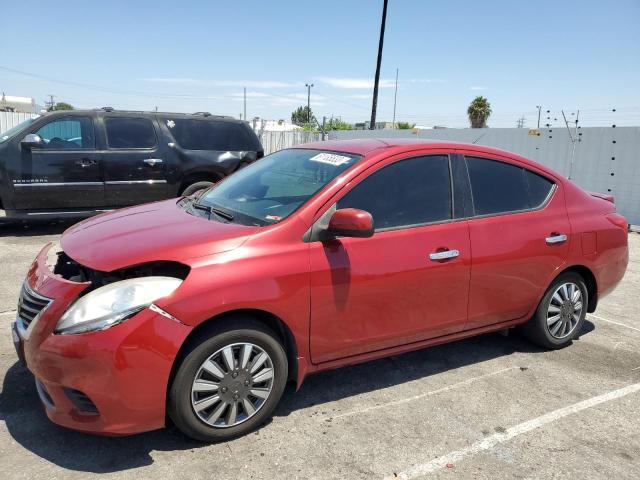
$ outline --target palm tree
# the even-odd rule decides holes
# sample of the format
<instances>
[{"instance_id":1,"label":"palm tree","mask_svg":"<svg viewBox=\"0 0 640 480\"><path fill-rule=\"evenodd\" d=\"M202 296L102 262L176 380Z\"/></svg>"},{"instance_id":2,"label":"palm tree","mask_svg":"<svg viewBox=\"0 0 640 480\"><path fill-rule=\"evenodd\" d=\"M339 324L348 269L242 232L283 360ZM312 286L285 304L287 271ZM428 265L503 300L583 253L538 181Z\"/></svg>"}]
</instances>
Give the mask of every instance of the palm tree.
<instances>
[{"instance_id":1,"label":"palm tree","mask_svg":"<svg viewBox=\"0 0 640 480\"><path fill-rule=\"evenodd\" d=\"M467 111L468 117L472 128L486 128L486 122L492 112L491 106L486 97L478 96L470 103Z\"/></svg>"}]
</instances>

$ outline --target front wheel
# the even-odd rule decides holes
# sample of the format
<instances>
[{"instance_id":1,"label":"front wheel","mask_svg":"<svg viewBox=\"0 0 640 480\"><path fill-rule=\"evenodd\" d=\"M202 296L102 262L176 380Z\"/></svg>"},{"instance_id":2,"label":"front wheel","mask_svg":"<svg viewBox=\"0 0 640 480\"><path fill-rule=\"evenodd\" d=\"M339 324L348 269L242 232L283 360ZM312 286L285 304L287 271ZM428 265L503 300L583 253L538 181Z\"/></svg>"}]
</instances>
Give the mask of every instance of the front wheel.
<instances>
[{"instance_id":1,"label":"front wheel","mask_svg":"<svg viewBox=\"0 0 640 480\"><path fill-rule=\"evenodd\" d=\"M556 349L562 348L570 344L579 335L586 316L588 303L588 292L583 278L575 273L569 272L561 275L551 284L541 301L532 319L523 326L524 334L533 342L545 348Z\"/></svg>"},{"instance_id":2,"label":"front wheel","mask_svg":"<svg viewBox=\"0 0 640 480\"><path fill-rule=\"evenodd\" d=\"M269 418L283 393L288 373L287 359L283 347L270 330L259 323L242 322L203 341L189 352L179 367L169 392L168 413L178 429L191 438L202 441L224 441L248 433Z\"/></svg>"},{"instance_id":3,"label":"front wheel","mask_svg":"<svg viewBox=\"0 0 640 480\"><path fill-rule=\"evenodd\" d=\"M187 186L181 193L182 196L190 196L198 192L202 191L211 187L215 184L214 182L204 181L199 181Z\"/></svg>"}]
</instances>

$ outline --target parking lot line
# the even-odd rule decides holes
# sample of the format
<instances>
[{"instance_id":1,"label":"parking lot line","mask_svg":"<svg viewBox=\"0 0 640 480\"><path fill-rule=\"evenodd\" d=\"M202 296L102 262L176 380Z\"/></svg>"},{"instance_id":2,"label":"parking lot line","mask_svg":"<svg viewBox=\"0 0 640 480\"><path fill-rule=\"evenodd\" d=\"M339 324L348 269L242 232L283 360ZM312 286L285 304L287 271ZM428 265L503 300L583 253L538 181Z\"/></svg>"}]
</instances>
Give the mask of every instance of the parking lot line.
<instances>
[{"instance_id":1,"label":"parking lot line","mask_svg":"<svg viewBox=\"0 0 640 480\"><path fill-rule=\"evenodd\" d=\"M640 328L638 328L618 322L607 319L593 314L589 314L589 317L592 317L601 321L602 321L620 326L625 327L629 329L634 330L638 332L640 332Z\"/></svg>"},{"instance_id":2,"label":"parking lot line","mask_svg":"<svg viewBox=\"0 0 640 480\"><path fill-rule=\"evenodd\" d=\"M565 417L593 407L625 396L640 391L640 383L636 383L588 399L550 412L543 415L508 428L504 431L493 434L465 448L447 453L428 462L414 465L405 470L384 478L386 479L401 478L407 480L426 475L442 468L460 461L466 457L488 450L499 444L507 441L525 433L535 430Z\"/></svg>"},{"instance_id":3,"label":"parking lot line","mask_svg":"<svg viewBox=\"0 0 640 480\"><path fill-rule=\"evenodd\" d=\"M406 403L422 398L449 391L482 379L498 375L509 371L521 368L516 366L506 368L493 372L475 377L435 390L430 391L400 400L371 406L351 411L338 414L332 416L333 420L340 418L368 412L373 410Z\"/></svg>"}]
</instances>

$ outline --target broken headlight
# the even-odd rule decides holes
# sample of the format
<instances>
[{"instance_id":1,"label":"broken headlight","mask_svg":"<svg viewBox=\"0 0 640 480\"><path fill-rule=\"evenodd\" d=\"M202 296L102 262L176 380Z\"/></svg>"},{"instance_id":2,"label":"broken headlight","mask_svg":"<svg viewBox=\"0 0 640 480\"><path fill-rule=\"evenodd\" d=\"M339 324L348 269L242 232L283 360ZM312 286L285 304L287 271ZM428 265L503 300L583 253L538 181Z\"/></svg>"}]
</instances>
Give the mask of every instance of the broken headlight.
<instances>
[{"instance_id":1,"label":"broken headlight","mask_svg":"<svg viewBox=\"0 0 640 480\"><path fill-rule=\"evenodd\" d=\"M170 277L155 276L129 279L115 282L99 288L90 292L73 303L59 320L55 332L59 334L72 334L103 330L126 320L158 299L168 296L182 283L181 279Z\"/></svg>"}]
</instances>

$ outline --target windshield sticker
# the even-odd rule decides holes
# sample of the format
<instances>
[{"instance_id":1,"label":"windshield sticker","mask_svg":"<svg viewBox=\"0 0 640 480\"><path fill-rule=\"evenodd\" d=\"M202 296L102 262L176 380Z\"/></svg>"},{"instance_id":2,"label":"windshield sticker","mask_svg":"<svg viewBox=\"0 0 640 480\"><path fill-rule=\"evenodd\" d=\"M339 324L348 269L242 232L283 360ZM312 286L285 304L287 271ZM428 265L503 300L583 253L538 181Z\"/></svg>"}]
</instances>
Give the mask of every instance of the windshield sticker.
<instances>
[{"instance_id":1,"label":"windshield sticker","mask_svg":"<svg viewBox=\"0 0 640 480\"><path fill-rule=\"evenodd\" d=\"M339 166L343 165L347 163L351 160L351 157L343 156L335 154L325 153L320 153L310 158L309 160L312 161L323 163L335 166Z\"/></svg>"},{"instance_id":2,"label":"windshield sticker","mask_svg":"<svg viewBox=\"0 0 640 480\"><path fill-rule=\"evenodd\" d=\"M278 221L282 220L282 217L274 215L268 215L264 218L267 220L274 221Z\"/></svg>"},{"instance_id":3,"label":"windshield sticker","mask_svg":"<svg viewBox=\"0 0 640 480\"><path fill-rule=\"evenodd\" d=\"M169 128L174 128L175 126L175 122L172 120L167 120L167 122L166 123Z\"/></svg>"}]
</instances>

